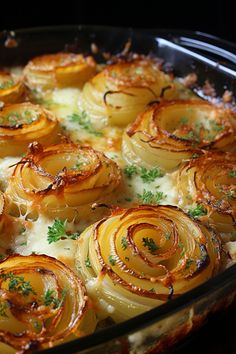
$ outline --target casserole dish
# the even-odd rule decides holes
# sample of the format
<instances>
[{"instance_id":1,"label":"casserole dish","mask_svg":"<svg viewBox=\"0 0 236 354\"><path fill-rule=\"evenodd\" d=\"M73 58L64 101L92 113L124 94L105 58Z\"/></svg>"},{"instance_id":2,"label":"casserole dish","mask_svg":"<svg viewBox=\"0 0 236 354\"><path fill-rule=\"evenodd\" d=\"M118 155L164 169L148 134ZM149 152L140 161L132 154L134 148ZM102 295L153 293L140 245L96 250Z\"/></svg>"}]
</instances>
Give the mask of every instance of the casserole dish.
<instances>
[{"instance_id":1,"label":"casserole dish","mask_svg":"<svg viewBox=\"0 0 236 354\"><path fill-rule=\"evenodd\" d=\"M6 32L0 34L0 65L15 66L26 63L31 57L46 53L54 53L65 49L76 52L79 47L85 54L90 52L91 43L96 43L101 52L119 53L128 39L132 38L132 48L133 52L149 53L150 51L172 65L178 76L182 77L194 70L198 74L200 85L207 79L214 83L217 94L221 97L226 88L235 93L236 85L235 79L236 75L235 68L236 62L235 45L204 34L174 31L138 31L125 29L87 26L70 26L66 27L34 29L17 31L15 34ZM212 279L178 298L125 322L102 329L89 336L63 344L54 348L47 349L42 353L142 353L161 352L166 350L201 324L208 314L229 305L233 302L236 292L236 264ZM97 61L102 60L101 56L97 53Z\"/></svg>"}]
</instances>

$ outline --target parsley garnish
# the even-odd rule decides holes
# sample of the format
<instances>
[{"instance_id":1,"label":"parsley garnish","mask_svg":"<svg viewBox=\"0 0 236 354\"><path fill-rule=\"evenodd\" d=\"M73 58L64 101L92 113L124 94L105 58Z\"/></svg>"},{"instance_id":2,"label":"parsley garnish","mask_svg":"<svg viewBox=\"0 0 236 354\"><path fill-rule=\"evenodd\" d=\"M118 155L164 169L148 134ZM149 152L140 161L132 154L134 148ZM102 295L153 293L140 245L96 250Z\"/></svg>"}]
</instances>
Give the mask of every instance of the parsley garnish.
<instances>
[{"instance_id":1,"label":"parsley garnish","mask_svg":"<svg viewBox=\"0 0 236 354\"><path fill-rule=\"evenodd\" d=\"M65 289L62 290L62 296L60 300L56 295L56 291L53 289L47 289L47 290L43 297L43 302L45 306L51 306L49 305L53 304L54 309L61 307L65 299L66 293L67 295L67 290Z\"/></svg>"},{"instance_id":2,"label":"parsley garnish","mask_svg":"<svg viewBox=\"0 0 236 354\"><path fill-rule=\"evenodd\" d=\"M53 224L52 226L48 226L48 231L47 235L48 235L47 239L49 244L56 242L60 240L69 239L75 240L79 238L80 234L79 232L74 233L72 234L68 234L66 231L66 227L67 223L66 219L65 221L59 219L55 219Z\"/></svg>"},{"instance_id":3,"label":"parsley garnish","mask_svg":"<svg viewBox=\"0 0 236 354\"><path fill-rule=\"evenodd\" d=\"M161 200L165 198L167 196L163 194L165 193L159 191L155 193L155 194L150 191L146 191L144 188L142 196L141 194L137 194L138 199L140 199L141 200L143 204L159 204Z\"/></svg>"},{"instance_id":4,"label":"parsley garnish","mask_svg":"<svg viewBox=\"0 0 236 354\"><path fill-rule=\"evenodd\" d=\"M124 250L126 250L128 246L128 244L127 239L123 236L121 240L122 248Z\"/></svg>"},{"instance_id":5,"label":"parsley garnish","mask_svg":"<svg viewBox=\"0 0 236 354\"><path fill-rule=\"evenodd\" d=\"M178 122L182 125L183 125L187 124L189 120L188 119L187 117L183 117L179 119L181 120Z\"/></svg>"},{"instance_id":6,"label":"parsley garnish","mask_svg":"<svg viewBox=\"0 0 236 354\"><path fill-rule=\"evenodd\" d=\"M166 232L164 236L166 240L170 240L171 236L171 232Z\"/></svg>"},{"instance_id":7,"label":"parsley garnish","mask_svg":"<svg viewBox=\"0 0 236 354\"><path fill-rule=\"evenodd\" d=\"M17 276L10 272L11 273L4 273L0 275L1 278L5 281L9 280L8 285L8 290L11 292L17 292L25 296L28 296L30 293L35 294L36 294L31 285L29 281L25 281L24 277L20 276Z\"/></svg>"},{"instance_id":8,"label":"parsley garnish","mask_svg":"<svg viewBox=\"0 0 236 354\"><path fill-rule=\"evenodd\" d=\"M142 166L140 176L142 178L143 182L148 183L155 181L156 177L157 178L163 177L164 173L158 168L155 168L148 170Z\"/></svg>"},{"instance_id":9,"label":"parsley garnish","mask_svg":"<svg viewBox=\"0 0 236 354\"><path fill-rule=\"evenodd\" d=\"M191 268L190 267L194 261L191 259L187 259L185 269Z\"/></svg>"},{"instance_id":10,"label":"parsley garnish","mask_svg":"<svg viewBox=\"0 0 236 354\"><path fill-rule=\"evenodd\" d=\"M81 128L85 130L89 133L96 136L102 136L103 134L104 133L100 132L93 128L92 124L86 112L84 111L80 112L82 113L74 113L68 117L70 121L71 121L78 124Z\"/></svg>"},{"instance_id":11,"label":"parsley garnish","mask_svg":"<svg viewBox=\"0 0 236 354\"><path fill-rule=\"evenodd\" d=\"M144 247L147 247L149 251L153 254L155 254L155 253L159 248L159 247L152 238L151 238L146 237L142 239L142 241L144 245Z\"/></svg>"},{"instance_id":12,"label":"parsley garnish","mask_svg":"<svg viewBox=\"0 0 236 354\"><path fill-rule=\"evenodd\" d=\"M200 217L201 216L207 215L207 210L203 205L199 204L196 204L198 205L194 208L189 209L188 214L193 217L196 218Z\"/></svg>"},{"instance_id":13,"label":"parsley garnish","mask_svg":"<svg viewBox=\"0 0 236 354\"><path fill-rule=\"evenodd\" d=\"M4 90L2 89L7 89L13 86L14 85L14 81L11 79L6 81L5 81L1 83L0 84L0 89Z\"/></svg>"},{"instance_id":14,"label":"parsley garnish","mask_svg":"<svg viewBox=\"0 0 236 354\"><path fill-rule=\"evenodd\" d=\"M89 257L87 257L87 259L85 261L85 266L88 268L92 268L91 263Z\"/></svg>"},{"instance_id":15,"label":"parsley garnish","mask_svg":"<svg viewBox=\"0 0 236 354\"><path fill-rule=\"evenodd\" d=\"M7 302L0 302L0 317L6 317L4 318L8 317L6 313L6 311L8 307L8 306Z\"/></svg>"},{"instance_id":16,"label":"parsley garnish","mask_svg":"<svg viewBox=\"0 0 236 354\"><path fill-rule=\"evenodd\" d=\"M236 170L230 170L229 172L229 176L235 178L236 178Z\"/></svg>"},{"instance_id":17,"label":"parsley garnish","mask_svg":"<svg viewBox=\"0 0 236 354\"><path fill-rule=\"evenodd\" d=\"M134 175L137 175L138 174L138 170L136 166L132 165L128 165L130 166L126 166L124 169L124 174L129 178L130 178Z\"/></svg>"},{"instance_id":18,"label":"parsley garnish","mask_svg":"<svg viewBox=\"0 0 236 354\"><path fill-rule=\"evenodd\" d=\"M113 266L115 266L116 262L116 261L113 257L112 255L109 255L108 259L109 263Z\"/></svg>"}]
</instances>

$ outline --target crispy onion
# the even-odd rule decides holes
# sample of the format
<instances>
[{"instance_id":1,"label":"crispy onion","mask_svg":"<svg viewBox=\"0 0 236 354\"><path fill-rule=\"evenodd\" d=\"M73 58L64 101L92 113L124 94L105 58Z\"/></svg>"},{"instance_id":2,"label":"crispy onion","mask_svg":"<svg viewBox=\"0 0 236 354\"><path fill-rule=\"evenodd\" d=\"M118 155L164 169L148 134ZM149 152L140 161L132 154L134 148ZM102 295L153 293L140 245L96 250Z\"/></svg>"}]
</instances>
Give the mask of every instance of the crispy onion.
<instances>
[{"instance_id":1,"label":"crispy onion","mask_svg":"<svg viewBox=\"0 0 236 354\"><path fill-rule=\"evenodd\" d=\"M89 56L85 58L82 54L66 53L58 53L54 54L42 55L31 60L24 69L24 77L26 85L31 89L52 89L56 87L66 87L70 86L80 87L96 73L96 64L93 58Z\"/></svg>"},{"instance_id":2,"label":"crispy onion","mask_svg":"<svg viewBox=\"0 0 236 354\"><path fill-rule=\"evenodd\" d=\"M185 208L189 208L192 203L201 204L207 211L207 216L202 216L202 221L208 222L220 232L236 232L236 226L236 155L232 153L210 152L205 152L203 155L184 163L176 173L176 183L179 199L179 205Z\"/></svg>"},{"instance_id":3,"label":"crispy onion","mask_svg":"<svg viewBox=\"0 0 236 354\"><path fill-rule=\"evenodd\" d=\"M79 104L81 109L87 112L91 118L98 122L102 122L121 126L126 125L134 120L139 112L142 111L149 102L157 100L161 97L167 99L172 97L174 85L169 76L160 71L159 66L154 60L148 59L139 60L128 62L123 62L107 66L103 71L98 74L88 82L84 86Z\"/></svg>"},{"instance_id":4,"label":"crispy onion","mask_svg":"<svg viewBox=\"0 0 236 354\"><path fill-rule=\"evenodd\" d=\"M206 149L213 148L228 151L235 149L235 126L236 122L235 118L235 114L228 110L224 110L203 101L193 101L179 101L167 102L160 104L154 104L141 113L136 120L128 129L123 138L123 153L124 157L128 162L139 164L150 168L157 165L168 171L172 170L178 166L182 160L190 158L195 153L197 149Z\"/></svg>"},{"instance_id":5,"label":"crispy onion","mask_svg":"<svg viewBox=\"0 0 236 354\"><path fill-rule=\"evenodd\" d=\"M89 147L66 142L51 146L44 149L40 144L35 142L29 146L29 150L27 154L16 166L10 181L7 192L13 202L20 206L20 209L23 213L26 206L26 212L38 210L44 211L48 215L70 219L70 220L77 216L78 212L78 207L86 205L99 199L114 190L120 181L120 171L116 163L106 157L103 153L96 151Z\"/></svg>"},{"instance_id":6,"label":"crispy onion","mask_svg":"<svg viewBox=\"0 0 236 354\"><path fill-rule=\"evenodd\" d=\"M22 101L24 97L25 91L25 89L21 79L16 79L9 73L0 71L0 101L1 101L5 103L16 103Z\"/></svg>"},{"instance_id":7,"label":"crispy onion","mask_svg":"<svg viewBox=\"0 0 236 354\"><path fill-rule=\"evenodd\" d=\"M220 251L219 241L214 233L192 219L177 207L169 206L153 206L149 205L126 210L122 209L113 210L112 215L91 226L82 233L79 239L77 252L78 272L85 282L88 291L102 314L110 316L116 321L125 320L150 309L197 286L213 276L219 269Z\"/></svg>"},{"instance_id":8,"label":"crispy onion","mask_svg":"<svg viewBox=\"0 0 236 354\"><path fill-rule=\"evenodd\" d=\"M32 141L36 140L45 146L54 143L58 139L59 123L53 114L38 105L34 105L30 103L19 103L5 106L0 112L0 157L9 156L18 156L26 152L28 146Z\"/></svg>"},{"instance_id":9,"label":"crispy onion","mask_svg":"<svg viewBox=\"0 0 236 354\"><path fill-rule=\"evenodd\" d=\"M89 308L89 303L85 288L80 280L66 265L52 257L41 255L22 256L16 255L8 258L0 264L0 291L1 297L0 302L1 310L0 333L0 341L16 349L21 353L29 350L49 347L75 336L80 336L90 333L94 330L96 322L95 316ZM91 319L87 323L87 317Z\"/></svg>"}]
</instances>

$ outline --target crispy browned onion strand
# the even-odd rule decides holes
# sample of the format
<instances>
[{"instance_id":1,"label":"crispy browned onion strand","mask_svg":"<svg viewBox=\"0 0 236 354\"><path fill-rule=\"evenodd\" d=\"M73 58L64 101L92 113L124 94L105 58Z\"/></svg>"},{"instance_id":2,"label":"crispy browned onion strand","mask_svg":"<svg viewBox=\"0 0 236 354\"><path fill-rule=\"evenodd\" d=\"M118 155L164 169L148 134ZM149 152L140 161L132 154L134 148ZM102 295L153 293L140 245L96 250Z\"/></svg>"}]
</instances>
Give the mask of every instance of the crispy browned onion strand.
<instances>
[{"instance_id":1,"label":"crispy browned onion strand","mask_svg":"<svg viewBox=\"0 0 236 354\"><path fill-rule=\"evenodd\" d=\"M0 71L0 101L4 102L5 103L16 103L22 101L23 101L25 94L25 88L23 83L21 79L19 78L17 79L13 77L10 73Z\"/></svg>"},{"instance_id":2,"label":"crispy browned onion strand","mask_svg":"<svg viewBox=\"0 0 236 354\"><path fill-rule=\"evenodd\" d=\"M191 101L180 101L164 102L160 104L154 104L141 113L136 120L128 129L123 138L123 157L130 163L140 164L150 168L157 165L168 171L172 170L178 166L182 160L190 158L199 149L207 149L212 148L226 151L230 151L235 149L236 124L235 115L232 111L223 109L202 101Z\"/></svg>"},{"instance_id":3,"label":"crispy browned onion strand","mask_svg":"<svg viewBox=\"0 0 236 354\"><path fill-rule=\"evenodd\" d=\"M24 69L24 77L26 85L31 89L52 89L56 87L82 87L86 81L90 79L96 72L96 64L93 58L89 56L87 58L81 54L67 53L58 53L56 54L49 54L40 56L33 59L28 63Z\"/></svg>"},{"instance_id":4,"label":"crispy browned onion strand","mask_svg":"<svg viewBox=\"0 0 236 354\"><path fill-rule=\"evenodd\" d=\"M0 282L1 306L0 341L18 350L22 353L30 349L36 349L48 347L67 339L71 336L80 336L91 333L94 329L96 324L95 315L91 315L92 311L89 307L89 300L84 286L79 278L66 265L52 257L41 255L22 256L16 255L10 257L0 264ZM87 323L86 316L90 316L90 323ZM86 321L86 327L83 325Z\"/></svg>"},{"instance_id":5,"label":"crispy browned onion strand","mask_svg":"<svg viewBox=\"0 0 236 354\"><path fill-rule=\"evenodd\" d=\"M26 213L40 209L49 215L71 220L78 215L78 207L83 206L96 201L112 191L118 186L121 176L120 170L116 163L106 157L103 153L96 151L89 147L66 142L50 146L44 149L41 145L36 142L30 145L28 153L16 166L8 187L7 192L13 203L18 205L23 211L26 206Z\"/></svg>"},{"instance_id":6,"label":"crispy browned onion strand","mask_svg":"<svg viewBox=\"0 0 236 354\"><path fill-rule=\"evenodd\" d=\"M37 141L45 146L54 143L58 140L59 127L59 123L52 113L38 105L34 105L30 103L19 103L5 106L0 112L0 157L9 156L20 156L25 153L29 144L35 140Z\"/></svg>"},{"instance_id":7,"label":"crispy browned onion strand","mask_svg":"<svg viewBox=\"0 0 236 354\"><path fill-rule=\"evenodd\" d=\"M224 153L213 151L215 152L206 152L202 155L184 163L176 173L176 183L179 199L179 205L184 208L189 208L189 205L194 204L201 204L207 211L207 216L202 216L201 220L209 223L221 232L236 232L236 226L236 155L232 153Z\"/></svg>"},{"instance_id":8,"label":"crispy browned onion strand","mask_svg":"<svg viewBox=\"0 0 236 354\"><path fill-rule=\"evenodd\" d=\"M125 320L152 308L199 285L214 275L219 270L220 254L220 243L213 231L195 221L177 207L169 206L139 206L139 207L126 210L122 209L114 209L112 215L91 226L82 233L78 241L77 258L78 272L85 282L89 294L97 305L102 315L110 316L116 321Z\"/></svg>"},{"instance_id":9,"label":"crispy browned onion strand","mask_svg":"<svg viewBox=\"0 0 236 354\"><path fill-rule=\"evenodd\" d=\"M98 74L88 82L84 86L79 104L82 111L86 111L91 118L98 122L108 123L112 125L117 125L122 126L126 125L134 120L139 112L142 111L147 104L153 101L161 99L171 99L175 93L175 86L168 75L164 74L160 69L159 63L151 59L147 58L145 59L139 59L128 62L122 62L106 66L104 70Z\"/></svg>"}]
</instances>

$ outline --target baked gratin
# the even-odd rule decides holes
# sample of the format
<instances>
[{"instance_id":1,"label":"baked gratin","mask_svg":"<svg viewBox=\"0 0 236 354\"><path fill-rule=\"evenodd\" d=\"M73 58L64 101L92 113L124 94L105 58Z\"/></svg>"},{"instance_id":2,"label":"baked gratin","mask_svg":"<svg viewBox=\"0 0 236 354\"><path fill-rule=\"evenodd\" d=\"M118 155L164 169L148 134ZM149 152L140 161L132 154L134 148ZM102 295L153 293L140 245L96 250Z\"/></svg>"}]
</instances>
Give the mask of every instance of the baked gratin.
<instances>
[{"instance_id":1,"label":"baked gratin","mask_svg":"<svg viewBox=\"0 0 236 354\"><path fill-rule=\"evenodd\" d=\"M215 105L198 97L191 88L193 74L184 81L164 72L160 61L156 58L142 55L112 58L112 64L98 64L93 57L75 53L57 53L34 58L22 68L3 69L0 73L0 235L0 352L6 354L31 352L50 347L93 332L103 323L123 321L179 296L207 280L233 263L236 256L236 144L236 115L231 106L223 101Z\"/></svg>"}]
</instances>

